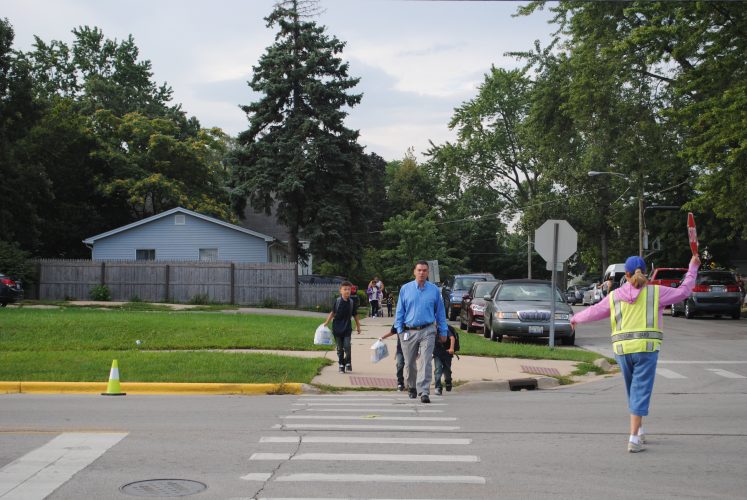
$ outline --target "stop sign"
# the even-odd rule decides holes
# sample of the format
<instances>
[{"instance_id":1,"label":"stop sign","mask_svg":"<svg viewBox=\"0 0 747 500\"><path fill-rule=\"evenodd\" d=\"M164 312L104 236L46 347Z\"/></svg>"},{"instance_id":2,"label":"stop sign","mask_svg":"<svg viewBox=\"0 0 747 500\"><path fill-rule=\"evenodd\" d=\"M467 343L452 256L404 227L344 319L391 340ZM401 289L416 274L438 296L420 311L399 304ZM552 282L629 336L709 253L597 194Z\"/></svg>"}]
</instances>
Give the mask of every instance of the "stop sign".
<instances>
[{"instance_id":1,"label":"stop sign","mask_svg":"<svg viewBox=\"0 0 747 500\"><path fill-rule=\"evenodd\" d=\"M557 256L557 262L564 262L576 252L577 248L577 233L566 220L546 220L535 232L535 249L546 261L551 262L553 258L553 251L555 228L556 223L558 227Z\"/></svg>"}]
</instances>

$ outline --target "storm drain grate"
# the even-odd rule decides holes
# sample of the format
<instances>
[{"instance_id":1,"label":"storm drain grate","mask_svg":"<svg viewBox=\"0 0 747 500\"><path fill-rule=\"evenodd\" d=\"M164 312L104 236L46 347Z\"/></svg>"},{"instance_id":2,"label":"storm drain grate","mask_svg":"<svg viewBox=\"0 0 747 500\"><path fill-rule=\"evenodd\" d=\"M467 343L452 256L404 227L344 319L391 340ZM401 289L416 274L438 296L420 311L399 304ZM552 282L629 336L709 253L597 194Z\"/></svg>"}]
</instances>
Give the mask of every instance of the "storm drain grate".
<instances>
[{"instance_id":1,"label":"storm drain grate","mask_svg":"<svg viewBox=\"0 0 747 500\"><path fill-rule=\"evenodd\" d=\"M522 365L521 368L522 372L527 373L544 375L551 376L561 376L560 372L556 368L551 368L531 366Z\"/></svg>"},{"instance_id":2,"label":"storm drain grate","mask_svg":"<svg viewBox=\"0 0 747 500\"><path fill-rule=\"evenodd\" d=\"M143 497L183 497L199 493L207 489L207 485L203 483L196 481L181 479L154 479L134 482L124 485L119 489L124 493L132 496Z\"/></svg>"},{"instance_id":3,"label":"storm drain grate","mask_svg":"<svg viewBox=\"0 0 747 500\"><path fill-rule=\"evenodd\" d=\"M349 379L351 384L357 386L370 387L393 388L397 387L397 380L392 378L372 377L354 376L350 376Z\"/></svg>"}]
</instances>

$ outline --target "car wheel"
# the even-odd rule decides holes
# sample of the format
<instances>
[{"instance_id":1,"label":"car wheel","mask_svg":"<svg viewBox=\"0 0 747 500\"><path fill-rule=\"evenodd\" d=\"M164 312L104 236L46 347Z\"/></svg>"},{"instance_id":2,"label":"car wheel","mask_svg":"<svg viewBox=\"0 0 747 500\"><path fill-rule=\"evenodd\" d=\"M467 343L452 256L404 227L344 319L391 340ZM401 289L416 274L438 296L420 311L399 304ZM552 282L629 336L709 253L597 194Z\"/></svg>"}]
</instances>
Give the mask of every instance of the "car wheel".
<instances>
[{"instance_id":1,"label":"car wheel","mask_svg":"<svg viewBox=\"0 0 747 500\"><path fill-rule=\"evenodd\" d=\"M684 314L685 318L690 319L694 318L694 311L692 306L690 300L685 301L684 310Z\"/></svg>"},{"instance_id":2,"label":"car wheel","mask_svg":"<svg viewBox=\"0 0 747 500\"><path fill-rule=\"evenodd\" d=\"M490 330L490 337L491 341L498 342L502 342L502 335L496 334L492 328Z\"/></svg>"},{"instance_id":3,"label":"car wheel","mask_svg":"<svg viewBox=\"0 0 747 500\"><path fill-rule=\"evenodd\" d=\"M740 308L736 308L732 314L732 316L731 314L732 319L739 320L741 317L741 310Z\"/></svg>"},{"instance_id":4,"label":"car wheel","mask_svg":"<svg viewBox=\"0 0 747 500\"><path fill-rule=\"evenodd\" d=\"M575 345L575 333L570 336L566 337L563 337L561 340L562 345L571 346Z\"/></svg>"},{"instance_id":5,"label":"car wheel","mask_svg":"<svg viewBox=\"0 0 747 500\"><path fill-rule=\"evenodd\" d=\"M0 302L0 307L6 307L8 303L9 302L2 302L1 304Z\"/></svg>"},{"instance_id":6,"label":"car wheel","mask_svg":"<svg viewBox=\"0 0 747 500\"><path fill-rule=\"evenodd\" d=\"M485 321L483 327L483 334L484 338L491 338L490 327L489 328L490 323L489 318L485 318Z\"/></svg>"},{"instance_id":7,"label":"car wheel","mask_svg":"<svg viewBox=\"0 0 747 500\"><path fill-rule=\"evenodd\" d=\"M468 330L468 323L465 323L463 319L463 317L460 313L459 320L459 326L461 330L469 331Z\"/></svg>"},{"instance_id":8,"label":"car wheel","mask_svg":"<svg viewBox=\"0 0 747 500\"><path fill-rule=\"evenodd\" d=\"M450 307L449 310L449 320L451 321L455 321L457 318L456 312L454 311L453 307Z\"/></svg>"},{"instance_id":9,"label":"car wheel","mask_svg":"<svg viewBox=\"0 0 747 500\"><path fill-rule=\"evenodd\" d=\"M676 308L676 304L672 304L671 309L671 317L677 317L679 314Z\"/></svg>"}]
</instances>

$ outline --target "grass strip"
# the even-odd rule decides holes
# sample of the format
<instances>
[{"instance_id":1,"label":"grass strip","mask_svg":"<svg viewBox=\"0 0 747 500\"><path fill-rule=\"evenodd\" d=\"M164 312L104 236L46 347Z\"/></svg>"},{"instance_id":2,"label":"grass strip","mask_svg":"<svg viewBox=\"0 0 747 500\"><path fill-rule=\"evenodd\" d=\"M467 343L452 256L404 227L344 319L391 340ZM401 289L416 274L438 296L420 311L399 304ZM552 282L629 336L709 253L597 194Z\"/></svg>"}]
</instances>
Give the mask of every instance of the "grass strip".
<instances>
[{"instance_id":1,"label":"grass strip","mask_svg":"<svg viewBox=\"0 0 747 500\"><path fill-rule=\"evenodd\" d=\"M498 357L507 357L525 359L544 359L578 361L590 363L599 358L604 357L599 354L577 348L571 348L567 347L551 349L546 345L504 342L492 342L480 335L463 332L460 335L460 350L458 354L463 355Z\"/></svg>"},{"instance_id":2,"label":"grass strip","mask_svg":"<svg viewBox=\"0 0 747 500\"><path fill-rule=\"evenodd\" d=\"M310 383L323 367L332 363L324 358L304 358L254 353L192 352L82 351L42 352L0 352L0 381L107 382L113 358L118 360L121 382L270 383Z\"/></svg>"},{"instance_id":3,"label":"grass strip","mask_svg":"<svg viewBox=\"0 0 747 500\"><path fill-rule=\"evenodd\" d=\"M245 315L180 311L129 311L74 308L70 309L4 309L0 326L0 351L60 351L77 350L92 351L137 349L160 350L215 349L261 349L330 351L332 346L313 345L314 330L323 320L318 318L265 315Z\"/></svg>"}]
</instances>

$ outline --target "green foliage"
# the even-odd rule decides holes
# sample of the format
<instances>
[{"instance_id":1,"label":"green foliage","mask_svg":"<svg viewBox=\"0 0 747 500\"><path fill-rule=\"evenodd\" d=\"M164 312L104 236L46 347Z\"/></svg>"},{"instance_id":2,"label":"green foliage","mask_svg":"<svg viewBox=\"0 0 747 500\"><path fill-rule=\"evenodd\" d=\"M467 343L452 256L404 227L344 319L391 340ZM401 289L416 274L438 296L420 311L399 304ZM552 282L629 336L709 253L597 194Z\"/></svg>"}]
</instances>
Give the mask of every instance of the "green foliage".
<instances>
[{"instance_id":1,"label":"green foliage","mask_svg":"<svg viewBox=\"0 0 747 500\"><path fill-rule=\"evenodd\" d=\"M22 281L25 288L28 288L28 284L36 281L32 264L29 261L29 254L21 249L17 243L0 240L0 273Z\"/></svg>"},{"instance_id":2,"label":"green foliage","mask_svg":"<svg viewBox=\"0 0 747 500\"><path fill-rule=\"evenodd\" d=\"M276 308L279 306L279 302L275 299L270 297L267 297L262 300L261 307L266 308Z\"/></svg>"},{"instance_id":3,"label":"green foliage","mask_svg":"<svg viewBox=\"0 0 747 500\"><path fill-rule=\"evenodd\" d=\"M249 128L239 135L240 148L234 151L232 181L234 206L241 212L247 203L258 210L269 212L274 205L279 220L289 229L289 260L296 261L300 251L298 240L301 229L310 243L310 251L319 258L349 263L354 259L360 244L351 236L351 229L360 226L362 219L359 202L363 197L363 179L361 170L364 160L362 149L357 143L358 133L345 127L346 107L353 107L361 101L361 94L348 93L360 79L348 77L348 66L339 56L345 44L336 38L327 35L324 28L305 18L303 14L309 2L292 1L278 3L267 19L268 27L277 27L275 41L260 58L249 83L250 87L262 96L257 101L242 107L249 119Z\"/></svg>"},{"instance_id":4,"label":"green foliage","mask_svg":"<svg viewBox=\"0 0 747 500\"><path fill-rule=\"evenodd\" d=\"M98 285L91 288L89 292L89 296L91 300L98 301L111 301L111 295L110 291L108 287L104 285Z\"/></svg>"},{"instance_id":5,"label":"green foliage","mask_svg":"<svg viewBox=\"0 0 747 500\"><path fill-rule=\"evenodd\" d=\"M196 305L208 305L212 303L207 293L198 293L193 296L188 302L189 304Z\"/></svg>"}]
</instances>

